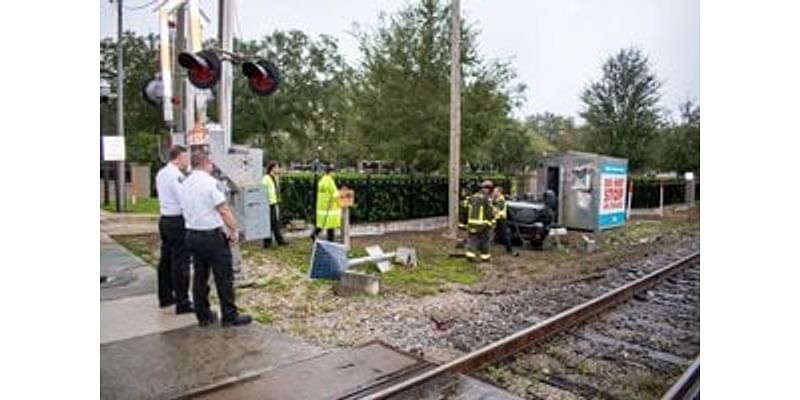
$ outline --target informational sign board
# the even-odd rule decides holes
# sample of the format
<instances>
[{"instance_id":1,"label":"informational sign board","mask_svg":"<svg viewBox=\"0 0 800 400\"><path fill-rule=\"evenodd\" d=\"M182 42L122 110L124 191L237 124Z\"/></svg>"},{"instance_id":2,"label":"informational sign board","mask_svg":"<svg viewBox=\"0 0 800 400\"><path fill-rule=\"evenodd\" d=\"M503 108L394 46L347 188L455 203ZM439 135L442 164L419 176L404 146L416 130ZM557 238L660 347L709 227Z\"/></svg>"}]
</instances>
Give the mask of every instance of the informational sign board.
<instances>
[{"instance_id":1,"label":"informational sign board","mask_svg":"<svg viewBox=\"0 0 800 400\"><path fill-rule=\"evenodd\" d=\"M350 189L344 188L339 191L339 202L341 207L352 207L354 203L354 191Z\"/></svg>"},{"instance_id":2,"label":"informational sign board","mask_svg":"<svg viewBox=\"0 0 800 400\"><path fill-rule=\"evenodd\" d=\"M103 161L125 161L125 145L124 138L120 136L104 136L102 144L103 144L102 153L103 157Z\"/></svg>"},{"instance_id":3,"label":"informational sign board","mask_svg":"<svg viewBox=\"0 0 800 400\"><path fill-rule=\"evenodd\" d=\"M600 229L622 225L625 221L625 203L627 187L627 166L623 164L607 163L602 166L600 181L601 180L600 196L599 225Z\"/></svg>"},{"instance_id":4,"label":"informational sign board","mask_svg":"<svg viewBox=\"0 0 800 400\"><path fill-rule=\"evenodd\" d=\"M315 240L312 251L309 275L310 279L316 279L339 280L344 272L347 268L347 250L343 244L319 240Z\"/></svg>"}]
</instances>

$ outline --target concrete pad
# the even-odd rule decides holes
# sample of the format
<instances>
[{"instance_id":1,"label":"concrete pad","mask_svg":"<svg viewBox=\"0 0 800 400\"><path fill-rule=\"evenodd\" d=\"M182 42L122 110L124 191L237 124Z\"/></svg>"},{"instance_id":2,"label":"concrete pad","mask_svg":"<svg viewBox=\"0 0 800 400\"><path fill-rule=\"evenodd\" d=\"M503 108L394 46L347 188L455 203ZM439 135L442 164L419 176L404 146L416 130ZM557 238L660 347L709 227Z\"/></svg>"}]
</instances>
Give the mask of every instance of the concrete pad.
<instances>
[{"instance_id":1,"label":"concrete pad","mask_svg":"<svg viewBox=\"0 0 800 400\"><path fill-rule=\"evenodd\" d=\"M174 306L162 309L158 308L158 301L155 295L148 294L140 296L130 297L117 300L100 302L100 343L103 344L145 335L177 329L193 325L197 323L194 313L188 314L176 315Z\"/></svg>"},{"instance_id":2,"label":"concrete pad","mask_svg":"<svg viewBox=\"0 0 800 400\"><path fill-rule=\"evenodd\" d=\"M357 348L331 353L268 372L254 378L226 386L192 397L196 399L211 400L233 399L242 400L306 400L340 398L348 395L354 398L360 397L359 390L374 384L384 383L405 372L412 372L428 368L431 364L396 351L380 343L376 342Z\"/></svg>"},{"instance_id":3,"label":"concrete pad","mask_svg":"<svg viewBox=\"0 0 800 400\"><path fill-rule=\"evenodd\" d=\"M380 290L380 278L367 274L351 271L345 271L339 280L334 283L334 293L338 296L353 296L365 294L370 295L377 295Z\"/></svg>"},{"instance_id":4,"label":"concrete pad","mask_svg":"<svg viewBox=\"0 0 800 400\"><path fill-rule=\"evenodd\" d=\"M100 255L100 273L101 277L105 276L107 280L105 283L101 282L100 297L101 301L111 300L149 293L156 293L156 272L154 268L105 235L101 232Z\"/></svg>"},{"instance_id":5,"label":"concrete pad","mask_svg":"<svg viewBox=\"0 0 800 400\"><path fill-rule=\"evenodd\" d=\"M100 399L161 399L178 397L197 389L249 376L322 354L321 349L259 325L249 325L244 327L222 328L218 324L204 329L194 325L189 327L100 345Z\"/></svg>"}]
</instances>

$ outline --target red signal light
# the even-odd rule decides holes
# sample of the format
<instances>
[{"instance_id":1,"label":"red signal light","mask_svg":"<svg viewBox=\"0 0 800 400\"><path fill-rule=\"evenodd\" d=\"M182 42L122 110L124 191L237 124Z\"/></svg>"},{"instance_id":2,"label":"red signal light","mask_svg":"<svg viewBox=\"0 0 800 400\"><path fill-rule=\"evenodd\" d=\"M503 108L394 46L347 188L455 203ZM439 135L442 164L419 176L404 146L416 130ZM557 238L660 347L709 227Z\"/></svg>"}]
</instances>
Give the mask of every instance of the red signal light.
<instances>
[{"instance_id":1,"label":"red signal light","mask_svg":"<svg viewBox=\"0 0 800 400\"><path fill-rule=\"evenodd\" d=\"M221 76L221 63L219 58L216 53L212 51L205 50L197 53L192 53L184 52L178 55L178 63L183 67L187 69L188 77L193 86L202 89L208 89L214 86L219 80Z\"/></svg>"},{"instance_id":2,"label":"red signal light","mask_svg":"<svg viewBox=\"0 0 800 400\"><path fill-rule=\"evenodd\" d=\"M278 88L280 82L277 67L272 63L266 60L258 60L254 62L250 61L243 63L242 67L242 71L248 79L248 84L252 91L258 95L263 96L269 95L275 92Z\"/></svg>"}]
</instances>

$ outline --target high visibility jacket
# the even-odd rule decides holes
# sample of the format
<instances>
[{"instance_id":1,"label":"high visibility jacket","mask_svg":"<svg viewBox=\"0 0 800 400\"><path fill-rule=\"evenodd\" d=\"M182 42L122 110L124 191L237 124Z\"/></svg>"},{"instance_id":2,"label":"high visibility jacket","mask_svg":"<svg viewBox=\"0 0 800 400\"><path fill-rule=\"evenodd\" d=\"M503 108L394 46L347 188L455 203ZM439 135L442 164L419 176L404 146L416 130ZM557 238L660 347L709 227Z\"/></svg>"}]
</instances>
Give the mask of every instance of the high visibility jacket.
<instances>
[{"instance_id":1,"label":"high visibility jacket","mask_svg":"<svg viewBox=\"0 0 800 400\"><path fill-rule=\"evenodd\" d=\"M490 227L494 222L493 220L494 214L491 202L487 194L480 192L473 195L470 199L468 210L468 215L467 224L470 231L475 231Z\"/></svg>"},{"instance_id":2,"label":"high visibility jacket","mask_svg":"<svg viewBox=\"0 0 800 400\"><path fill-rule=\"evenodd\" d=\"M494 201L494 205L495 217L498 220L505 220L507 217L507 203L506 199L503 195L499 195Z\"/></svg>"},{"instance_id":3,"label":"high visibility jacket","mask_svg":"<svg viewBox=\"0 0 800 400\"><path fill-rule=\"evenodd\" d=\"M327 174L318 181L316 212L316 226L321 229L332 229L341 227L341 208L339 204L339 196L338 189L332 176Z\"/></svg>"},{"instance_id":4,"label":"high visibility jacket","mask_svg":"<svg viewBox=\"0 0 800 400\"><path fill-rule=\"evenodd\" d=\"M273 177L269 173L262 178L262 184L266 187L268 194L269 205L274 205L278 203L277 185L276 185Z\"/></svg>"}]
</instances>

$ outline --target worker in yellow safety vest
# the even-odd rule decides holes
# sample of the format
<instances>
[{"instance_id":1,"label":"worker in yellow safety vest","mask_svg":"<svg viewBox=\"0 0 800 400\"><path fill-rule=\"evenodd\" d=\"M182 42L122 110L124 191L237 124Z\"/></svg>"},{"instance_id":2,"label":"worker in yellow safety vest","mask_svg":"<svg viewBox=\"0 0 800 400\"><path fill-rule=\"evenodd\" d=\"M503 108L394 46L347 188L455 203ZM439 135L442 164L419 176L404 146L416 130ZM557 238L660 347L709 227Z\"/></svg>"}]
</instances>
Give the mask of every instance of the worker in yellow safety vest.
<instances>
[{"instance_id":1,"label":"worker in yellow safety vest","mask_svg":"<svg viewBox=\"0 0 800 400\"><path fill-rule=\"evenodd\" d=\"M280 168L277 161L268 162L266 174L262 179L262 185L266 188L268 197L270 218L270 225L272 232L272 238L265 238L263 242L263 248L271 247L273 237L279 246L287 244L281 233L281 227L279 219L279 213L278 209L279 205L279 178Z\"/></svg>"},{"instance_id":2,"label":"worker in yellow safety vest","mask_svg":"<svg viewBox=\"0 0 800 400\"><path fill-rule=\"evenodd\" d=\"M501 244L505 245L506 253L509 254L519 255L519 253L514 253L511 244L511 234L509 226L507 222L507 201L503 193L503 187L498 185L494 189L492 195L493 206L495 213L496 229L496 234Z\"/></svg>"},{"instance_id":3,"label":"worker in yellow safety vest","mask_svg":"<svg viewBox=\"0 0 800 400\"><path fill-rule=\"evenodd\" d=\"M317 188L316 211L316 226L311 239L315 239L324 228L327 232L327 241L334 241L335 229L341 227L341 208L339 202L339 192L333 177L334 169L333 165L328 165L325 169L325 175L319 180Z\"/></svg>"},{"instance_id":4,"label":"worker in yellow safety vest","mask_svg":"<svg viewBox=\"0 0 800 400\"><path fill-rule=\"evenodd\" d=\"M466 257L470 260L475 260L476 256L482 261L487 261L491 258L490 251L490 237L494 223L494 211L491 200L492 181L483 181L480 186L480 191L476 192L470 199L467 218L468 241L467 246Z\"/></svg>"}]
</instances>

